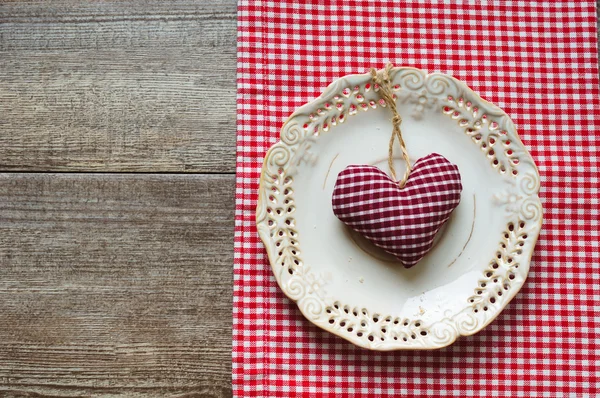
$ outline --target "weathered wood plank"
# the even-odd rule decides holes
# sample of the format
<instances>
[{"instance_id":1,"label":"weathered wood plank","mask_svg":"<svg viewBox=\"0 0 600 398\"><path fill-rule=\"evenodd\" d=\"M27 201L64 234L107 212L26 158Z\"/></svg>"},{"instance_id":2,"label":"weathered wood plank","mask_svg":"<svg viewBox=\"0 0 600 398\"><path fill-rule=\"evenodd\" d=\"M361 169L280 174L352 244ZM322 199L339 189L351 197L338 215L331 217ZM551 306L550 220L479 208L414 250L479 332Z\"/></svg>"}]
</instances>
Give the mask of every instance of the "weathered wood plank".
<instances>
[{"instance_id":1,"label":"weathered wood plank","mask_svg":"<svg viewBox=\"0 0 600 398\"><path fill-rule=\"evenodd\" d=\"M181 394L199 394L203 396L231 396L231 357L234 176L230 175L62 174L0 174L0 395L34 393L73 396L123 393L127 395L174 396Z\"/></svg>"},{"instance_id":2,"label":"weathered wood plank","mask_svg":"<svg viewBox=\"0 0 600 398\"><path fill-rule=\"evenodd\" d=\"M236 4L234 0L210 1L95 1L58 0L38 2L0 2L0 171L131 171L154 172L234 172L235 161Z\"/></svg>"}]
</instances>

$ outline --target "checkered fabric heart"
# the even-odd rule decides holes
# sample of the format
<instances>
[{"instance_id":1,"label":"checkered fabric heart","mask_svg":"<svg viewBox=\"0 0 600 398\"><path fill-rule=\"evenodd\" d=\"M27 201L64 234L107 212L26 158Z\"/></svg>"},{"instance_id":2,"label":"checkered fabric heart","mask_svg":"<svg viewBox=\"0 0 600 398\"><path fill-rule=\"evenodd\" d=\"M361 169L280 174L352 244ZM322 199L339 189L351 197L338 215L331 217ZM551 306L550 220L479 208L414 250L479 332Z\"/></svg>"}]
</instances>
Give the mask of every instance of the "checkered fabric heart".
<instances>
[{"instance_id":1,"label":"checkered fabric heart","mask_svg":"<svg viewBox=\"0 0 600 398\"><path fill-rule=\"evenodd\" d=\"M333 193L332 201L334 214L344 223L361 234L377 246L400 259L406 268L412 267L424 257L432 247L435 236L459 203L462 186L458 167L439 154L434 153L418 160L404 188L400 188L389 176L375 166L361 165L352 165L343 170L338 176Z\"/></svg>"}]
</instances>

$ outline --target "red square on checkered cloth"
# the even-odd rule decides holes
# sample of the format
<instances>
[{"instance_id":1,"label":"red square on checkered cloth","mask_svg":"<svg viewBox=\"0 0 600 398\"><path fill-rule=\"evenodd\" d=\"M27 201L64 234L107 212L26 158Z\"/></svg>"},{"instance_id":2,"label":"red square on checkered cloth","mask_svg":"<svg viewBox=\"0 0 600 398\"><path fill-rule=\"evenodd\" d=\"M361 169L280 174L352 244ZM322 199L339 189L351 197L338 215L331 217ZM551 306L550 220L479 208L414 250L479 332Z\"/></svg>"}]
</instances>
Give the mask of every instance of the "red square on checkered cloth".
<instances>
[{"instance_id":1,"label":"red square on checkered cloth","mask_svg":"<svg viewBox=\"0 0 600 398\"><path fill-rule=\"evenodd\" d=\"M350 165L338 175L332 197L333 212L340 220L379 247L400 259L406 268L410 268L422 259L429 251L433 245L435 236L459 203L462 186L458 167L439 154L431 154L417 161L403 189L378 167L366 165Z\"/></svg>"},{"instance_id":2,"label":"red square on checkered cloth","mask_svg":"<svg viewBox=\"0 0 600 398\"><path fill-rule=\"evenodd\" d=\"M432 0L331 2L260 1L240 0L238 10L238 116L232 371L235 397L342 397L346 396L441 397L599 397L600 323L598 304L600 297L599 169L600 115L595 1L453 1ZM508 113L516 124L521 138L539 167L542 182L540 194L546 214L526 284L498 318L477 335L462 338L445 350L389 353L365 351L311 324L279 290L256 230L255 217L260 170L266 150L279 139L280 126L295 109L319 95L329 83L345 75L369 72L370 67L381 68L389 61L398 66L410 66L453 75Z\"/></svg>"}]
</instances>

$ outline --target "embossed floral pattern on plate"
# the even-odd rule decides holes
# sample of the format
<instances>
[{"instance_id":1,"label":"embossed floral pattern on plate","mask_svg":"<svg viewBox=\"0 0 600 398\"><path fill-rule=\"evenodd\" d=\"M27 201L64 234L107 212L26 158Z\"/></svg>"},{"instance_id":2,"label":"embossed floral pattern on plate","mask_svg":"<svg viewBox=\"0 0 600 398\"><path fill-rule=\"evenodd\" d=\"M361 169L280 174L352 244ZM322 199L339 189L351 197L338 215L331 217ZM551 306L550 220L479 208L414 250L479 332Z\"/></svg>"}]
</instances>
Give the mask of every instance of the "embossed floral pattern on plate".
<instances>
[{"instance_id":1,"label":"embossed floral pattern on plate","mask_svg":"<svg viewBox=\"0 0 600 398\"><path fill-rule=\"evenodd\" d=\"M308 193L296 191L302 186L294 181L309 173L325 175L323 189L338 154L325 164L319 162L320 140L326 136L330 139L343 140L340 126L351 126L359 118L369 117L384 121L387 114L380 109L386 105L378 97L379 87L371 82L369 74L348 76L333 82L320 97L298 109L283 126L280 140L267 153L262 169L256 218L258 232L266 248L273 271L281 289L311 322L360 346L375 350L432 349L447 346L459 337L476 333L494 319L517 293L526 279L535 245L542 224L542 208L538 195L540 180L535 163L518 136L513 121L499 108L483 100L462 82L443 74L427 74L414 68L394 68L392 82L398 109L402 109L407 126L420 126L433 119L459 142L470 142L470 150L465 147L460 153L448 146L450 154L460 159L463 151L469 162L490 171L490 180L498 181L480 188L486 181L473 181L473 202L463 194L465 205L473 206L473 226L476 212L475 197L501 221L497 229L487 230L485 238L492 249L482 254L472 247L472 257L462 256L460 261L468 265L468 282L454 282L462 288L460 300L444 309L444 290L437 294L437 308L427 297L409 313L399 304L397 310L381 311L376 301L355 302L358 291L339 289L335 282L349 277L342 266L332 272L313 260L313 264L306 262L306 258L315 258L314 253L305 253L308 234L301 235L300 230L308 231L307 221L297 217L299 206L313 206L305 199L329 194L325 189ZM326 239L348 239L338 235L322 237L324 252L331 245ZM361 275L354 289L362 289L364 279ZM355 268L364 267L366 273L370 272L367 264L360 263ZM487 259L467 264L471 257ZM305 214L323 209L303 209ZM310 234L319 234L317 227ZM387 148L382 148L383 157Z\"/></svg>"}]
</instances>

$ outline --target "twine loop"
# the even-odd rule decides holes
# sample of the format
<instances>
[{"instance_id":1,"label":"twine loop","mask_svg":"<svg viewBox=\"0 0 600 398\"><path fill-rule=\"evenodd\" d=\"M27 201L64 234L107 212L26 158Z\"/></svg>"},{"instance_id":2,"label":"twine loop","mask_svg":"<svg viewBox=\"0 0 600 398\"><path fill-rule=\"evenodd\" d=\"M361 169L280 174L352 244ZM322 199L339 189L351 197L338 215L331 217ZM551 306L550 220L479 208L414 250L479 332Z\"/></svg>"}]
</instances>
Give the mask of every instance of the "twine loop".
<instances>
[{"instance_id":1,"label":"twine loop","mask_svg":"<svg viewBox=\"0 0 600 398\"><path fill-rule=\"evenodd\" d=\"M400 127L402 119L397 110L392 89L390 75L393 65L389 62L384 69L378 71L371 67L371 73L373 82L379 86L379 93L386 105L392 112L392 121L393 127L388 150L388 164L393 180L399 184L400 188L404 187L412 170L412 168L407 150ZM407 167L403 177L399 182L397 179L395 169L393 165L393 150L396 137L398 140L402 151L402 155Z\"/></svg>"}]
</instances>

